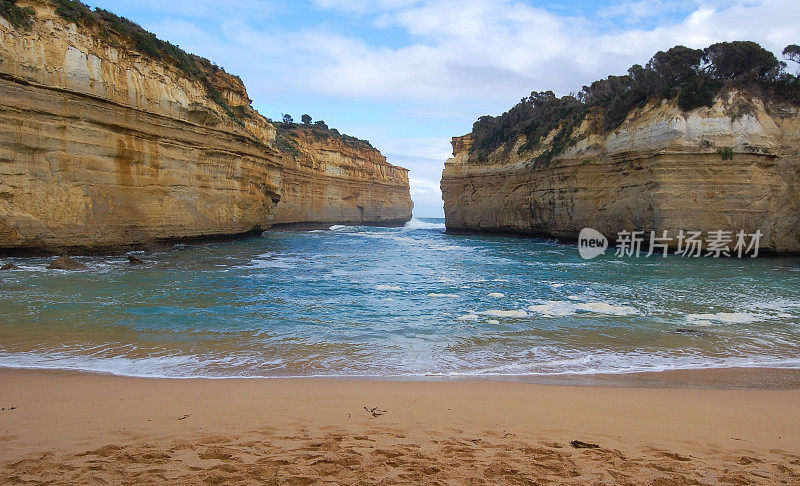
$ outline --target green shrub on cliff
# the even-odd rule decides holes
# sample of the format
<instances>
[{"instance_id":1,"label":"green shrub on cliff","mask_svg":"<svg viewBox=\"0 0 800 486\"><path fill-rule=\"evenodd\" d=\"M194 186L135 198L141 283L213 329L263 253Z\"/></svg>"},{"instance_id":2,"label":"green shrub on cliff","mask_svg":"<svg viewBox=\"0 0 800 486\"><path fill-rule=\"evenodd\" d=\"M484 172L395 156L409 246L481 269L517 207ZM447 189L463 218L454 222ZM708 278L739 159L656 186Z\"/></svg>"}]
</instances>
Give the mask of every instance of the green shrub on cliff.
<instances>
[{"instance_id":1,"label":"green shrub on cliff","mask_svg":"<svg viewBox=\"0 0 800 486\"><path fill-rule=\"evenodd\" d=\"M67 21L82 25L99 27L103 35L114 33L121 37L129 40L138 52L154 59L161 60L167 60L174 63L186 74L191 76L200 74L202 70L197 62L202 62L212 65L208 60L189 54L175 45L157 38L153 33L147 31L137 24L125 18L103 9L97 8L93 11L87 6L78 0L55 0L57 14Z\"/></svg>"},{"instance_id":2,"label":"green shrub on cliff","mask_svg":"<svg viewBox=\"0 0 800 486\"><path fill-rule=\"evenodd\" d=\"M81 2L69 0L53 0L56 5L55 13L68 21L78 24L85 22L90 21L92 17L92 12L90 8Z\"/></svg>"},{"instance_id":3,"label":"green shrub on cliff","mask_svg":"<svg viewBox=\"0 0 800 486\"><path fill-rule=\"evenodd\" d=\"M18 29L29 30L32 28L35 16L34 10L30 7L21 7L15 4L17 0L0 0L0 15L8 21L13 27Z\"/></svg>"},{"instance_id":4,"label":"green shrub on cliff","mask_svg":"<svg viewBox=\"0 0 800 486\"><path fill-rule=\"evenodd\" d=\"M722 85L719 81L710 78L706 76L696 75L685 80L680 86L678 90L678 105L682 110L687 111L701 107L711 107L715 97Z\"/></svg>"},{"instance_id":5,"label":"green shrub on cliff","mask_svg":"<svg viewBox=\"0 0 800 486\"><path fill-rule=\"evenodd\" d=\"M519 154L532 151L553 131L557 130L547 149L536 158L536 163L547 163L575 142L571 137L573 130L590 114L597 115L603 125L599 129L606 132L618 128L634 109L642 107L650 100L675 99L679 107L685 111L712 105L720 91L727 88L745 88L765 97L800 105L800 78L784 72L786 65L756 43L747 41L716 43L702 50L678 46L656 53L645 66L633 65L624 76L610 76L583 87L579 93L558 98L551 92L533 92L504 114L496 117L482 115L473 126L473 144L470 150L481 161L485 161L491 153L501 148L506 155L521 137L525 139L518 149ZM783 53L788 59L800 62L800 46L789 46Z\"/></svg>"},{"instance_id":6,"label":"green shrub on cliff","mask_svg":"<svg viewBox=\"0 0 800 486\"><path fill-rule=\"evenodd\" d=\"M224 98L222 94L211 82L206 76L199 76L199 80L203 84L210 99L223 109L228 116L235 122L244 128L244 122L237 113L232 109Z\"/></svg>"},{"instance_id":7,"label":"green shrub on cliff","mask_svg":"<svg viewBox=\"0 0 800 486\"><path fill-rule=\"evenodd\" d=\"M275 147L279 150L285 153L295 156L300 156L301 154L295 143L288 137L287 137L285 132L279 129L276 134L275 139Z\"/></svg>"},{"instance_id":8,"label":"green shrub on cliff","mask_svg":"<svg viewBox=\"0 0 800 486\"><path fill-rule=\"evenodd\" d=\"M723 161L728 160L732 160L734 156L733 148L731 147L725 147L717 149L717 153Z\"/></svg>"}]
</instances>

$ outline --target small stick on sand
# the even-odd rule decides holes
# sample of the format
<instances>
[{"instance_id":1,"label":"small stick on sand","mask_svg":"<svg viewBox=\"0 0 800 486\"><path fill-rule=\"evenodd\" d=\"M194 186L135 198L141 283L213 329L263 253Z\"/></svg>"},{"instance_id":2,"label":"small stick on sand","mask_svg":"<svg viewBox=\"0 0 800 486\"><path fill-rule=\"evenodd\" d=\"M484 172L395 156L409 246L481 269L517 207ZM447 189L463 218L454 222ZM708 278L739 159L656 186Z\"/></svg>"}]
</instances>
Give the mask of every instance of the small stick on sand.
<instances>
[{"instance_id":1,"label":"small stick on sand","mask_svg":"<svg viewBox=\"0 0 800 486\"><path fill-rule=\"evenodd\" d=\"M570 444L573 448L589 448L593 449L595 448L599 448L599 445L591 443L589 443L577 440L574 440L570 442Z\"/></svg>"}]
</instances>

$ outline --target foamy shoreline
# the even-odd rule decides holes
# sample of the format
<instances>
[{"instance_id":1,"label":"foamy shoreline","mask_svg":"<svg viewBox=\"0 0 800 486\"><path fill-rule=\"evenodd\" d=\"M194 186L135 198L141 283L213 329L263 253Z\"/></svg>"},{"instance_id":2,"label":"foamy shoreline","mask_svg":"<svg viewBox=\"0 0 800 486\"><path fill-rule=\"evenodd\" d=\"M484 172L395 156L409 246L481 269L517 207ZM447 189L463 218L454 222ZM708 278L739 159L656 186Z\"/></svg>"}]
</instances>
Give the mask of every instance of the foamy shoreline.
<instances>
[{"instance_id":1,"label":"foamy shoreline","mask_svg":"<svg viewBox=\"0 0 800 486\"><path fill-rule=\"evenodd\" d=\"M32 372L80 374L121 378L163 380L204 380L217 381L233 380L330 380L408 382L455 382L486 381L553 385L663 388L752 389L791 389L800 388L800 368L783 366L741 366L667 369L663 370L583 373L519 374L418 374L396 375L319 375L273 376L266 375L242 376L175 376L121 373L112 371L78 368L49 367L0 364L0 372Z\"/></svg>"}]
</instances>

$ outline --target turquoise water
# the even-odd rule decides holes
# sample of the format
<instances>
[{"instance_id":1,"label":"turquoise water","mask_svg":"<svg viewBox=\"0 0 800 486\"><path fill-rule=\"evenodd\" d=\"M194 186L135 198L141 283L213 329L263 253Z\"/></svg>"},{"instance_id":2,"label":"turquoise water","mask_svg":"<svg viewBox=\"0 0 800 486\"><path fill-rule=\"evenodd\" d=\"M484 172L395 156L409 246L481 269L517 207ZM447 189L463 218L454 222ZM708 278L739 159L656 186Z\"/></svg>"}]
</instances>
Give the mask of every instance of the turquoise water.
<instances>
[{"instance_id":1,"label":"turquoise water","mask_svg":"<svg viewBox=\"0 0 800 486\"><path fill-rule=\"evenodd\" d=\"M44 269L50 258L11 258L22 269L0 273L0 366L78 369L137 376L218 377L349 375L368 376L435 376L583 374L739 366L800 367L800 258L719 259L621 259L610 256L584 262L574 246L534 239L498 236L444 234L443 220L414 220L404 228L332 227L330 231L268 232L257 238L202 245L178 245L167 251L139 253L146 266L129 266L125 256L81 257L90 270L73 272Z\"/></svg>"}]
</instances>

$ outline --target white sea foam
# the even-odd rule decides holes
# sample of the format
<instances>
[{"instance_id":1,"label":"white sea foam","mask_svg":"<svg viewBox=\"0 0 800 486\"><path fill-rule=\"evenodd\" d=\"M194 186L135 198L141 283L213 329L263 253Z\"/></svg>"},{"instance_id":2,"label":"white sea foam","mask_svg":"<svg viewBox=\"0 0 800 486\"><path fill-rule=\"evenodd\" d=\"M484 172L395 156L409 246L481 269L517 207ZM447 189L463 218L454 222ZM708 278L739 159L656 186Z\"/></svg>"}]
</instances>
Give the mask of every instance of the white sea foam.
<instances>
[{"instance_id":1,"label":"white sea foam","mask_svg":"<svg viewBox=\"0 0 800 486\"><path fill-rule=\"evenodd\" d=\"M234 356L209 360L204 357L193 355L135 358L121 356L99 357L53 352L47 354L29 353L0 353L0 367L14 368L78 370L127 376L157 378L289 378L337 377L446 376L505 376L619 373L689 369L748 367L800 368L800 359L763 356L758 355L743 357L711 357L691 355L669 355L592 351L589 355L586 351L572 352L536 352L532 351L517 355L510 361L475 362L474 366L456 371L443 370L436 365L450 362L446 358L437 362L404 362L405 366L388 373L379 369L351 369L301 375L285 372L286 363L280 358L266 360L253 356ZM253 373L253 366L260 368Z\"/></svg>"},{"instance_id":2,"label":"white sea foam","mask_svg":"<svg viewBox=\"0 0 800 486\"><path fill-rule=\"evenodd\" d=\"M295 268L298 264L280 259L256 259L251 261L247 267L252 268L270 268L281 269L286 270Z\"/></svg>"},{"instance_id":3,"label":"white sea foam","mask_svg":"<svg viewBox=\"0 0 800 486\"><path fill-rule=\"evenodd\" d=\"M577 306L578 310L581 310L589 312L622 316L630 315L639 313L635 308L628 306L618 306L609 304L605 302L590 302L586 303L582 303Z\"/></svg>"},{"instance_id":4,"label":"white sea foam","mask_svg":"<svg viewBox=\"0 0 800 486\"><path fill-rule=\"evenodd\" d=\"M402 287L398 286L387 285L383 284L380 284L375 286L375 290L382 291L398 291L402 290Z\"/></svg>"},{"instance_id":5,"label":"white sea foam","mask_svg":"<svg viewBox=\"0 0 800 486\"><path fill-rule=\"evenodd\" d=\"M456 319L461 320L477 321L481 317L475 314L467 314L460 316Z\"/></svg>"},{"instance_id":6,"label":"white sea foam","mask_svg":"<svg viewBox=\"0 0 800 486\"><path fill-rule=\"evenodd\" d=\"M528 313L523 309L513 310L506 310L493 309L484 311L480 314L493 316L498 317L527 317Z\"/></svg>"},{"instance_id":7,"label":"white sea foam","mask_svg":"<svg viewBox=\"0 0 800 486\"><path fill-rule=\"evenodd\" d=\"M75 355L67 352L53 352L46 354L29 352L0 354L0 368L77 370L104 373L122 376L160 378L219 378L240 377L244 378L249 376L231 372L219 374L208 373L209 367L233 368L243 365L251 365L255 363L246 357L240 356L219 357L209 360L193 355L157 356L132 358L124 355L112 356ZM258 365L263 373L281 368L284 362L281 358L268 360L257 360ZM260 376L270 376L266 374Z\"/></svg>"},{"instance_id":8,"label":"white sea foam","mask_svg":"<svg viewBox=\"0 0 800 486\"><path fill-rule=\"evenodd\" d=\"M472 250L472 247L465 247L453 245L432 245L427 249L434 251L455 251L453 250L463 251Z\"/></svg>"},{"instance_id":9,"label":"white sea foam","mask_svg":"<svg viewBox=\"0 0 800 486\"><path fill-rule=\"evenodd\" d=\"M784 313L789 310L800 308L800 301L782 298L780 299L775 299L764 301L755 302L750 304L745 307L747 310L762 311L775 311Z\"/></svg>"},{"instance_id":10,"label":"white sea foam","mask_svg":"<svg viewBox=\"0 0 800 486\"><path fill-rule=\"evenodd\" d=\"M541 303L529 306L528 310L547 316L565 316L572 315L580 311L591 313L623 316L639 314L638 310L630 306L622 306L614 305L604 302L584 302L580 303L569 301L543 301Z\"/></svg>"},{"instance_id":11,"label":"white sea foam","mask_svg":"<svg viewBox=\"0 0 800 486\"><path fill-rule=\"evenodd\" d=\"M328 228L331 231L337 231L348 228L348 226L344 225L333 225Z\"/></svg>"},{"instance_id":12,"label":"white sea foam","mask_svg":"<svg viewBox=\"0 0 800 486\"><path fill-rule=\"evenodd\" d=\"M440 298L456 298L460 297L456 294L448 293L429 293L427 294L429 297Z\"/></svg>"},{"instance_id":13,"label":"white sea foam","mask_svg":"<svg viewBox=\"0 0 800 486\"><path fill-rule=\"evenodd\" d=\"M528 306L527 310L547 316L566 316L574 314L576 311L576 306L573 302L557 301L550 301L539 304Z\"/></svg>"},{"instance_id":14,"label":"white sea foam","mask_svg":"<svg viewBox=\"0 0 800 486\"><path fill-rule=\"evenodd\" d=\"M500 321L493 319L491 319L486 322L489 324L493 324L495 325L500 324Z\"/></svg>"},{"instance_id":15,"label":"white sea foam","mask_svg":"<svg viewBox=\"0 0 800 486\"><path fill-rule=\"evenodd\" d=\"M418 230L422 229L427 230L445 230L447 226L443 223L435 223L427 222L414 218L413 217L410 221L406 222L403 228L409 230Z\"/></svg>"},{"instance_id":16,"label":"white sea foam","mask_svg":"<svg viewBox=\"0 0 800 486\"><path fill-rule=\"evenodd\" d=\"M565 285L562 283L557 283L555 284L551 284L551 287L555 288L559 288Z\"/></svg>"},{"instance_id":17,"label":"white sea foam","mask_svg":"<svg viewBox=\"0 0 800 486\"><path fill-rule=\"evenodd\" d=\"M498 292L492 292L488 294L488 297L495 298L503 298L506 296L502 293Z\"/></svg>"},{"instance_id":18,"label":"white sea foam","mask_svg":"<svg viewBox=\"0 0 800 486\"><path fill-rule=\"evenodd\" d=\"M353 235L361 237L368 238L383 240L389 240L410 245L420 245L421 241L410 237L403 236L399 236L395 234L383 232L360 232L358 233L353 233Z\"/></svg>"},{"instance_id":19,"label":"white sea foam","mask_svg":"<svg viewBox=\"0 0 800 486\"><path fill-rule=\"evenodd\" d=\"M744 324L754 322L760 318L756 315L748 313L734 312L727 313L723 312L718 313L690 314L685 317L687 321L702 325L708 325L712 321L734 324Z\"/></svg>"}]
</instances>

